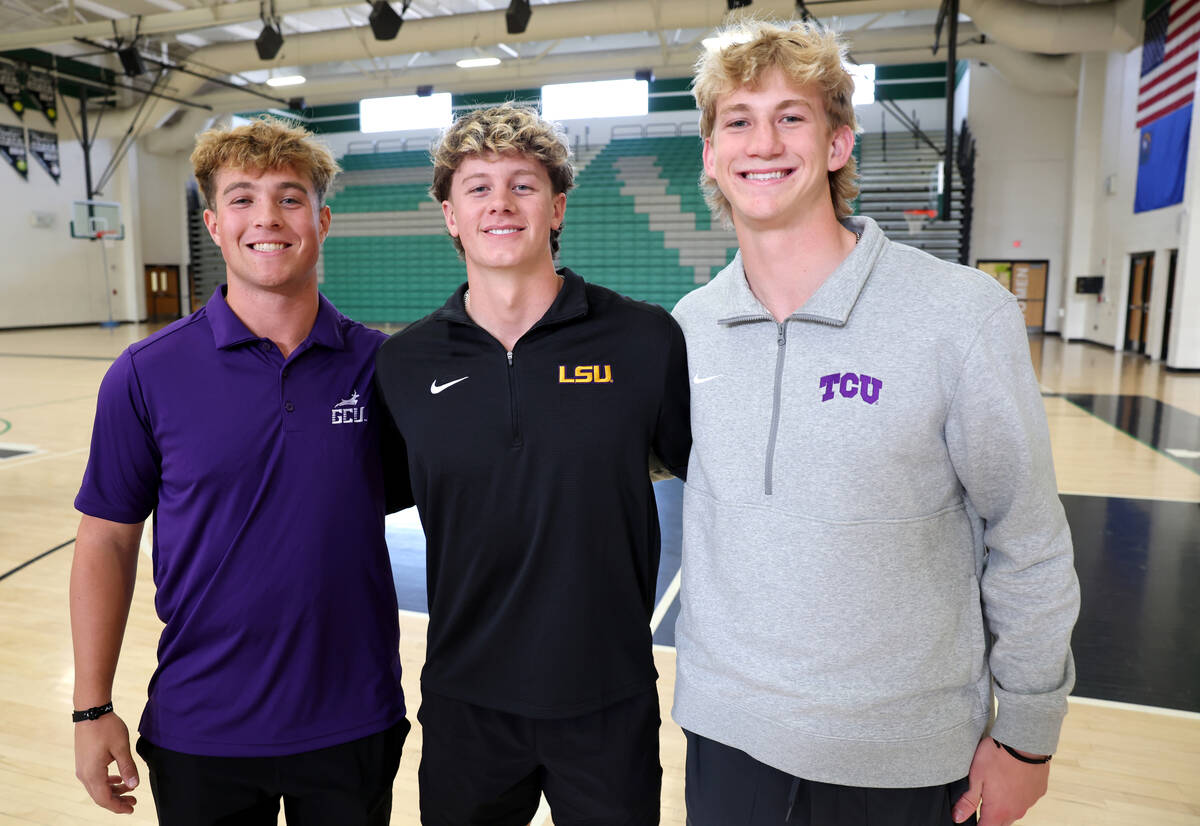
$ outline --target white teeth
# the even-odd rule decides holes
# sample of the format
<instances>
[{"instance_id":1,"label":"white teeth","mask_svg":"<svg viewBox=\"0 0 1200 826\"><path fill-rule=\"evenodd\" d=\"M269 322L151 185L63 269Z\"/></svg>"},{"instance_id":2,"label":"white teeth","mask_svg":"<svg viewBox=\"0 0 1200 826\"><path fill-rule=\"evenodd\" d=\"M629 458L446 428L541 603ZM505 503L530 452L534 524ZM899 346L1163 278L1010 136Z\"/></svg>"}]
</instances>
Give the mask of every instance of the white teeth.
<instances>
[{"instance_id":1,"label":"white teeth","mask_svg":"<svg viewBox=\"0 0 1200 826\"><path fill-rule=\"evenodd\" d=\"M487 231L488 234L499 235L506 235L513 234L519 231L518 229L492 229Z\"/></svg>"},{"instance_id":2,"label":"white teeth","mask_svg":"<svg viewBox=\"0 0 1200 826\"><path fill-rule=\"evenodd\" d=\"M259 243L251 245L252 249L259 251L278 251L284 249L288 245L281 243Z\"/></svg>"},{"instance_id":3,"label":"white teeth","mask_svg":"<svg viewBox=\"0 0 1200 826\"><path fill-rule=\"evenodd\" d=\"M781 170L765 173L746 173L745 176L748 180L760 181L778 179L784 177L787 173Z\"/></svg>"}]
</instances>

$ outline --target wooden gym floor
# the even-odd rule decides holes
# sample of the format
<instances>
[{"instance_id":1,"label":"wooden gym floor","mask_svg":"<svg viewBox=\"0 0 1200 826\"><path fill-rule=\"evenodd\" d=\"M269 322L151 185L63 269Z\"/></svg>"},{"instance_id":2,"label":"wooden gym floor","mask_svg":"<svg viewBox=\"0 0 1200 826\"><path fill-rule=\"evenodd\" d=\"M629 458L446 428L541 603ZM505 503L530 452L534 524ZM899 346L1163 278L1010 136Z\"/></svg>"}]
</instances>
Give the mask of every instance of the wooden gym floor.
<instances>
[{"instance_id":1,"label":"wooden gym floor","mask_svg":"<svg viewBox=\"0 0 1200 826\"><path fill-rule=\"evenodd\" d=\"M1084 601L1074 643L1080 678L1053 766L1049 795L1021 822L1030 826L1167 826L1200 823L1200 628L1190 611L1200 579L1200 375L1168 373L1156 363L1089 345L1063 343L1055 337L1033 337L1030 342L1048 414L1059 485L1072 527ZM71 723L72 662L68 622L67 581L78 514L71 507L85 464L98 382L114 356L151 328L129 324L110 331L95 327L0 332L0 697L0 824L155 823L152 798L144 782L137 813L123 820L93 805L74 778ZM663 824L683 825L683 736L669 719L674 673L673 624L678 602L672 584L679 560L669 521L677 516L678 488L660 483L665 542L655 640L662 702ZM424 653L423 574L410 517L389 520L389 539L401 602L402 654L410 720L419 704L418 676ZM142 563L113 698L129 725L136 725L154 663L159 623L153 612L153 584L148 556ZM421 744L420 727L413 727L397 779L393 824L416 824L416 773ZM550 822L539 812L537 826Z\"/></svg>"}]
</instances>

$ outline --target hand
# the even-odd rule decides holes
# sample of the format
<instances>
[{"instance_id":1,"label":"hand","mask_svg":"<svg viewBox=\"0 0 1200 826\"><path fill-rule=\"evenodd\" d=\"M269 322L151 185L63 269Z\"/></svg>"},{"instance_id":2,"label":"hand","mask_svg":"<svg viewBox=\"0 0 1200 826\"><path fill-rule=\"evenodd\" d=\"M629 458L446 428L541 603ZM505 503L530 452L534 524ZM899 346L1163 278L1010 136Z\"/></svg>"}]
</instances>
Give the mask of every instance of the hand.
<instances>
[{"instance_id":1,"label":"hand","mask_svg":"<svg viewBox=\"0 0 1200 826\"><path fill-rule=\"evenodd\" d=\"M1024 815L1031 806L1046 793L1050 764L1029 764L1018 761L1001 748L997 748L990 737L985 736L977 747L969 772L969 788L953 806L954 823L963 823L982 804L978 826L1009 826Z\"/></svg>"},{"instance_id":2,"label":"hand","mask_svg":"<svg viewBox=\"0 0 1200 826\"><path fill-rule=\"evenodd\" d=\"M131 754L128 730L123 721L114 713L109 713L96 719L75 724L75 741L76 775L97 805L116 813L132 813L137 799L129 794L139 783L137 769ZM108 775L108 765L115 760L118 774Z\"/></svg>"}]
</instances>

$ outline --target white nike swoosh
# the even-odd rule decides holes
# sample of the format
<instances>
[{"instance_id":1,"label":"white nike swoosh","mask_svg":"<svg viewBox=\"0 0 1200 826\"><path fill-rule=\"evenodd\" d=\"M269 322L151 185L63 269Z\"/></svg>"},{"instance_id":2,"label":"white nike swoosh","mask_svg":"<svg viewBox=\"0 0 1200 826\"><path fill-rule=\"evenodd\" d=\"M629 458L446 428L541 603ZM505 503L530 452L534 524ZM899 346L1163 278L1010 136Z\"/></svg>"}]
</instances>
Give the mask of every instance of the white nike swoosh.
<instances>
[{"instance_id":1,"label":"white nike swoosh","mask_svg":"<svg viewBox=\"0 0 1200 826\"><path fill-rule=\"evenodd\" d=\"M698 373L693 376L693 384L699 385L713 380L723 376L720 374L701 378Z\"/></svg>"},{"instance_id":2,"label":"white nike swoosh","mask_svg":"<svg viewBox=\"0 0 1200 826\"><path fill-rule=\"evenodd\" d=\"M469 376L465 376L442 385L438 386L436 379L430 384L430 393L435 395L440 393L446 389L469 378Z\"/></svg>"}]
</instances>

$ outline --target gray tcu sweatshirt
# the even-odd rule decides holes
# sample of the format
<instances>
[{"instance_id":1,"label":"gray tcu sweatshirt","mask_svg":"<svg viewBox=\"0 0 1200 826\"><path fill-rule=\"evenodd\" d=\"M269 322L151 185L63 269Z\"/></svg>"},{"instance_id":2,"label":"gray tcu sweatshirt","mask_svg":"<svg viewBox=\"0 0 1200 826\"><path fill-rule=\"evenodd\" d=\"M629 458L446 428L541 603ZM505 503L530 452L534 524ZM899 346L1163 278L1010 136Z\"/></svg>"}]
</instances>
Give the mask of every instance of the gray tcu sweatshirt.
<instances>
[{"instance_id":1,"label":"gray tcu sweatshirt","mask_svg":"<svg viewBox=\"0 0 1200 826\"><path fill-rule=\"evenodd\" d=\"M711 282L681 299L674 312L686 335L692 394L693 443L684 498L682 608L676 630L678 655L674 718L683 728L745 751L761 762L806 779L855 786L914 787L947 783L964 776L998 699L992 735L1013 747L1037 753L1054 752L1075 672L1068 644L1079 602L1069 531L1057 493L1044 410L1031 364L1023 318L1014 297L988 276L889 241L870 218L844 222L863 236L853 252L797 313L778 325L749 291L740 255Z\"/></svg>"}]
</instances>

